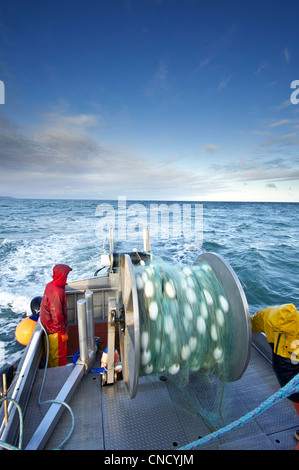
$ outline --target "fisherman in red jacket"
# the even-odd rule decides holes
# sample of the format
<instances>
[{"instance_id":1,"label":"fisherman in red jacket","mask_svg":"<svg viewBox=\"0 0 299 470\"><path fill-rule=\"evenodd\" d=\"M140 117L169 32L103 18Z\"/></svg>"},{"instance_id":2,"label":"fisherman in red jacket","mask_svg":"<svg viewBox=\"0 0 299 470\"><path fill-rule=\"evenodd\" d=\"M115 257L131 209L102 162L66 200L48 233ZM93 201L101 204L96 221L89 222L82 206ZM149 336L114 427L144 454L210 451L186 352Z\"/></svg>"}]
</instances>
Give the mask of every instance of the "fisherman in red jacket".
<instances>
[{"instance_id":1,"label":"fisherman in red jacket","mask_svg":"<svg viewBox=\"0 0 299 470\"><path fill-rule=\"evenodd\" d=\"M48 366L53 367L62 366L67 364L67 342L68 338L67 333L67 306L65 290L65 286L67 283L67 276L72 269L67 265L59 264L53 267L53 280L46 286L41 304L40 320L47 333L49 341L49 349Z\"/></svg>"}]
</instances>

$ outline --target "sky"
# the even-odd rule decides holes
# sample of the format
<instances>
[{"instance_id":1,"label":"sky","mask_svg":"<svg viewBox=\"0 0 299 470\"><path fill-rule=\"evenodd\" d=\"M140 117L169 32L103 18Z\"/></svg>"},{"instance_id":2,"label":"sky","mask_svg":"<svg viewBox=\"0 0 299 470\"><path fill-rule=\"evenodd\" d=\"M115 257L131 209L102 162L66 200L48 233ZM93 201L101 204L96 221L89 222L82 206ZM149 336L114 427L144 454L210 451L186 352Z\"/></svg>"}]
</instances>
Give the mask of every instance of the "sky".
<instances>
[{"instance_id":1,"label":"sky","mask_svg":"<svg viewBox=\"0 0 299 470\"><path fill-rule=\"evenodd\" d=\"M7 0L0 3L0 79L4 96L0 105L0 196L35 198L94 199L116 199L123 195L129 200L239 201L274 201L299 202L299 0L70 0Z\"/></svg>"}]
</instances>

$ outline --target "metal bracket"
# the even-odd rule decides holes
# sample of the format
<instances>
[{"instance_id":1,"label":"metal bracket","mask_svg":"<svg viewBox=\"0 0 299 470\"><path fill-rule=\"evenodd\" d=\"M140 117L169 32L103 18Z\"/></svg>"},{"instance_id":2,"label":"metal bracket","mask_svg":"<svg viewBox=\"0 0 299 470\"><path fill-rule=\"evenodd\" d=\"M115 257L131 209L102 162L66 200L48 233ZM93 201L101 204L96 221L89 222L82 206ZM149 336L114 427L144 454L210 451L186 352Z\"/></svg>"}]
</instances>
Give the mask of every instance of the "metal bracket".
<instances>
[{"instance_id":1,"label":"metal bracket","mask_svg":"<svg viewBox=\"0 0 299 470\"><path fill-rule=\"evenodd\" d=\"M109 296L108 303L108 336L107 340L108 360L106 376L106 384L113 384L115 381L114 357L115 341L115 329L117 309L117 303L115 298Z\"/></svg>"}]
</instances>

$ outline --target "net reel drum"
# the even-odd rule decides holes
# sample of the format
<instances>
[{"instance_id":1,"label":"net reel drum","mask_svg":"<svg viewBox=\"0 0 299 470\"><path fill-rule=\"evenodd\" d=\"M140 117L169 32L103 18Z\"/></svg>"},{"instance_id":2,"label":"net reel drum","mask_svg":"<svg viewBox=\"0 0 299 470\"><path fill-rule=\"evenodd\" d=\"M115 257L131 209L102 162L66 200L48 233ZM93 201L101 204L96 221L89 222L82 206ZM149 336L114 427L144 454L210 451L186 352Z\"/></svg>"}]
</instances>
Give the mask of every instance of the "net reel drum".
<instances>
[{"instance_id":1,"label":"net reel drum","mask_svg":"<svg viewBox=\"0 0 299 470\"><path fill-rule=\"evenodd\" d=\"M214 253L203 253L196 260L193 266L199 266L203 263L209 266L217 278L217 282L221 285L226 298L229 303L229 323L233 330L230 363L227 381L233 381L237 380L242 376L246 369L250 358L251 340L251 328L249 310L245 294L238 278L234 271L222 257ZM141 328L142 326L141 315L136 278L136 273L129 255L123 255L121 261L119 275L119 303L121 315L119 319L120 329L120 348L123 378L130 399L135 397L138 389L138 380L140 375L141 353Z\"/></svg>"}]
</instances>

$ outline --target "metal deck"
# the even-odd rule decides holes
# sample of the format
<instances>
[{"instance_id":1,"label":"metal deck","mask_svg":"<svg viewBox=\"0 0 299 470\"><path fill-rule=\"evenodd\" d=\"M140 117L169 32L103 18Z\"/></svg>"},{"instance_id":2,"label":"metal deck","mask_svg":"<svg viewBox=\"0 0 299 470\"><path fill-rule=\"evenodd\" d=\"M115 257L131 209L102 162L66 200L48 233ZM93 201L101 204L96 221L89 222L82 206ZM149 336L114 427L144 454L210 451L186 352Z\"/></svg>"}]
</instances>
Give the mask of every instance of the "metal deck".
<instances>
[{"instance_id":1,"label":"metal deck","mask_svg":"<svg viewBox=\"0 0 299 470\"><path fill-rule=\"evenodd\" d=\"M64 450L174 450L212 432L202 419L182 403L179 389L170 380L162 381L156 376L140 377L137 396L133 399L128 398L123 381L119 380L113 385L101 387L101 375L88 373L84 376L69 403L75 415L75 428L73 434L64 446ZM291 402L285 399L242 427L230 432L219 439L198 448L204 450L294 450L297 442L294 438L294 433L299 423L298 416ZM271 365L257 350L253 348L249 365L241 379L227 384L224 412L226 425L252 410L277 391L279 386ZM37 402L44 370L39 370L24 421L24 432L23 447L25 448L41 419L47 412L49 405L39 406ZM73 364L63 368L49 369L41 401L55 398L64 381L73 369ZM47 443L45 449L54 449L64 440L71 427L71 417L66 409ZM197 382L190 382L189 387L194 396L202 392L201 384Z\"/></svg>"}]
</instances>

